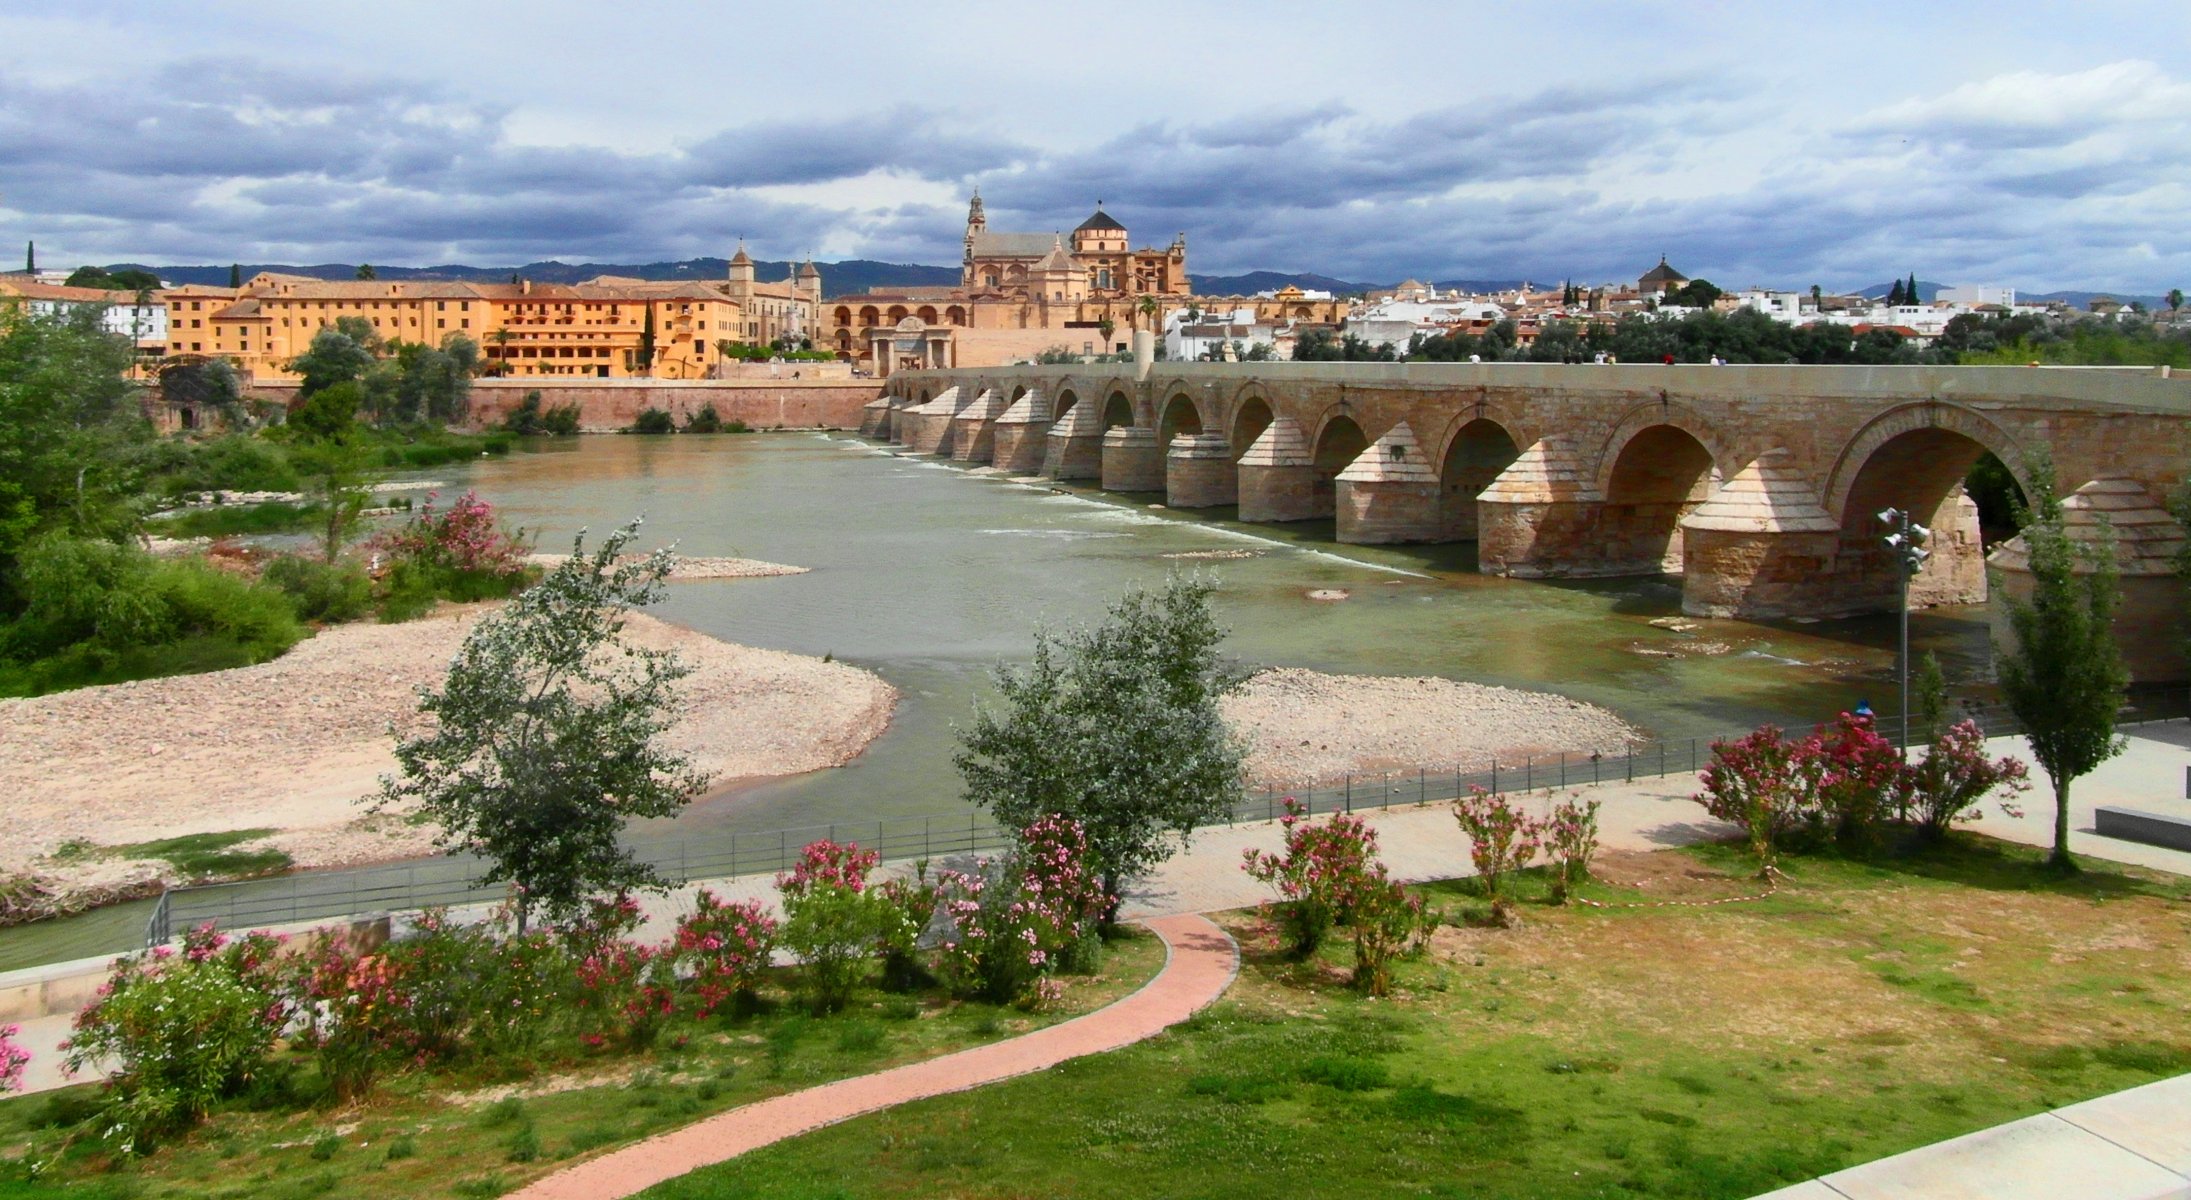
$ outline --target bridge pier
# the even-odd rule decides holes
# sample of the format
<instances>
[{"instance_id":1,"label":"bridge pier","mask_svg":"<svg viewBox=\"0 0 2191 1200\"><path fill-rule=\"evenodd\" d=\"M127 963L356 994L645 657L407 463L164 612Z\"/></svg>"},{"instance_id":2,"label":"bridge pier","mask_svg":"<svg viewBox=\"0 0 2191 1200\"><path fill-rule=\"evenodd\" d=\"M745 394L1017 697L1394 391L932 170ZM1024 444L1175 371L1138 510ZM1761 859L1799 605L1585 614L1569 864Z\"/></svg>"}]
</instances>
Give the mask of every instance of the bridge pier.
<instances>
[{"instance_id":1,"label":"bridge pier","mask_svg":"<svg viewBox=\"0 0 2191 1200\"><path fill-rule=\"evenodd\" d=\"M1439 541L1443 530L1441 485L1408 425L1402 421L1373 443L1337 475L1335 498L1336 540L1348 544L1390 544Z\"/></svg>"},{"instance_id":2,"label":"bridge pier","mask_svg":"<svg viewBox=\"0 0 2191 1200\"><path fill-rule=\"evenodd\" d=\"M1155 429L1141 426L1118 426L1103 434L1101 453L1101 485L1104 490L1127 492L1152 492L1165 490L1165 459Z\"/></svg>"},{"instance_id":3,"label":"bridge pier","mask_svg":"<svg viewBox=\"0 0 2191 1200\"><path fill-rule=\"evenodd\" d=\"M2063 500L2064 524L2071 541L2081 549L2098 550L2111 544L2122 588L2114 620L2114 634L2132 678L2141 682L2171 682L2191 679L2191 661L2186 661L2183 586L2174 572L2174 560L2185 544L2185 531L2142 484L2128 478L2104 477L2085 484ZM1999 545L1988 560L2002 591L2027 601L2034 590L2027 548L2021 535ZM2000 645L2015 644L2005 604L1995 603L1989 613L1994 639Z\"/></svg>"},{"instance_id":4,"label":"bridge pier","mask_svg":"<svg viewBox=\"0 0 2191 1200\"><path fill-rule=\"evenodd\" d=\"M861 436L869 438L884 438L888 436L892 398L884 395L862 406L862 417L859 432Z\"/></svg>"},{"instance_id":5,"label":"bridge pier","mask_svg":"<svg viewBox=\"0 0 2191 1200\"><path fill-rule=\"evenodd\" d=\"M995 420L993 430L993 465L1013 475L1033 475L1042 473L1047 445L1047 434L1051 426L1050 402L1039 389L1029 389Z\"/></svg>"},{"instance_id":6,"label":"bridge pier","mask_svg":"<svg viewBox=\"0 0 2191 1200\"><path fill-rule=\"evenodd\" d=\"M1523 578L1556 578L1579 574L1571 567L1579 550L1592 544L1603 503L1571 439L1550 436L1530 445L1477 498L1479 565L1481 573Z\"/></svg>"},{"instance_id":7,"label":"bridge pier","mask_svg":"<svg viewBox=\"0 0 2191 1200\"><path fill-rule=\"evenodd\" d=\"M1237 463L1236 484L1240 520L1250 522L1286 522L1306 520L1318 517L1314 460L1301 427L1289 417L1277 417L1258 435Z\"/></svg>"},{"instance_id":8,"label":"bridge pier","mask_svg":"<svg viewBox=\"0 0 2191 1200\"><path fill-rule=\"evenodd\" d=\"M984 463L991 461L994 453L995 421L1010 405L995 388L982 390L973 401L955 415L951 428L951 458L961 462Z\"/></svg>"},{"instance_id":9,"label":"bridge pier","mask_svg":"<svg viewBox=\"0 0 2191 1200\"><path fill-rule=\"evenodd\" d=\"M1812 487L1786 450L1775 448L1751 462L1683 520L1683 612L1695 616L1767 619L1818 613L1832 586L1832 566L1841 525L1815 501Z\"/></svg>"},{"instance_id":10,"label":"bridge pier","mask_svg":"<svg viewBox=\"0 0 2191 1200\"><path fill-rule=\"evenodd\" d=\"M1046 438L1041 473L1057 481L1100 479L1103 473L1104 433L1101 414L1094 403L1083 401L1076 404L1050 425Z\"/></svg>"},{"instance_id":11,"label":"bridge pier","mask_svg":"<svg viewBox=\"0 0 2191 1200\"><path fill-rule=\"evenodd\" d=\"M1165 487L1168 507L1189 509L1218 507L1238 503L1237 474L1232 461L1229 441L1221 434L1184 434L1174 438L1165 456Z\"/></svg>"},{"instance_id":12,"label":"bridge pier","mask_svg":"<svg viewBox=\"0 0 2191 1200\"><path fill-rule=\"evenodd\" d=\"M948 455L951 448L951 428L959 407L960 389L953 385L927 403L907 411L906 417L906 444L915 453Z\"/></svg>"}]
</instances>

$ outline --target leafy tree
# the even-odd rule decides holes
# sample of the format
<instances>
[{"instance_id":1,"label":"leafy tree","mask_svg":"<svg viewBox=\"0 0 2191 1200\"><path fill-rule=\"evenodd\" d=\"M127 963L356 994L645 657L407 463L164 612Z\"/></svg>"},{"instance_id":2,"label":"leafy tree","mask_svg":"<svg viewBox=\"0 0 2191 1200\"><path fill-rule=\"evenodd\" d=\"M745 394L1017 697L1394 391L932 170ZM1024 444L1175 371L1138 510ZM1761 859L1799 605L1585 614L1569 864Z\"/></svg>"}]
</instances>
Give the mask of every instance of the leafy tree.
<instances>
[{"instance_id":1,"label":"leafy tree","mask_svg":"<svg viewBox=\"0 0 2191 1200\"><path fill-rule=\"evenodd\" d=\"M356 268L355 277L358 281L372 281L377 280L377 271L370 264L361 264Z\"/></svg>"},{"instance_id":2,"label":"leafy tree","mask_svg":"<svg viewBox=\"0 0 2191 1200\"><path fill-rule=\"evenodd\" d=\"M668 727L678 681L691 671L671 652L633 646L623 634L631 610L660 600L674 556L664 549L632 563L618 561L640 525L633 520L588 553L581 533L568 559L503 609L484 618L463 643L439 691L422 692L419 711L435 718L430 731L398 742L399 775L385 776L374 808L413 801L438 827L438 845L479 855L489 864L481 882L514 884L521 928L536 909L556 918L577 913L588 896L597 892L661 886L657 876L618 842L626 819L673 816L705 785L706 775L658 743Z\"/></svg>"},{"instance_id":3,"label":"leafy tree","mask_svg":"<svg viewBox=\"0 0 2191 1200\"><path fill-rule=\"evenodd\" d=\"M306 351L286 364L288 370L301 376L300 397L309 397L322 390L338 384L356 381L372 368L376 360L368 343L337 327L320 330L315 334Z\"/></svg>"},{"instance_id":4,"label":"leafy tree","mask_svg":"<svg viewBox=\"0 0 2191 1200\"><path fill-rule=\"evenodd\" d=\"M164 399L170 403L194 405L216 411L231 428L242 423L243 410L241 385L233 369L225 359L214 358L191 362L177 363L162 370L159 375L159 388Z\"/></svg>"},{"instance_id":5,"label":"leafy tree","mask_svg":"<svg viewBox=\"0 0 2191 1200\"><path fill-rule=\"evenodd\" d=\"M1906 295L1901 279L1896 279L1885 299L1886 306L1895 307L1903 306L1906 302Z\"/></svg>"},{"instance_id":6,"label":"leafy tree","mask_svg":"<svg viewBox=\"0 0 2191 1200\"><path fill-rule=\"evenodd\" d=\"M1201 578L1173 576L1159 592L1132 590L1111 605L1104 624L1061 634L1038 630L1032 661L1024 667L1000 666L993 675L1000 696L995 706L977 705L972 726L961 731L955 761L970 801L990 810L1001 823L1018 829L1048 814L1076 819L1084 828L1114 907L1122 888L1174 852L1173 836L1228 816L1240 793L1243 749L1218 712L1218 698L1239 682L1217 656L1224 633L1215 623L1209 603L1215 584Z\"/></svg>"},{"instance_id":7,"label":"leafy tree","mask_svg":"<svg viewBox=\"0 0 2191 1200\"><path fill-rule=\"evenodd\" d=\"M2179 311L2182 306L2184 294L2180 288L2172 288L2167 294L2166 299L2172 312Z\"/></svg>"},{"instance_id":8,"label":"leafy tree","mask_svg":"<svg viewBox=\"0 0 2191 1200\"><path fill-rule=\"evenodd\" d=\"M357 414L363 402L363 389L354 381L344 381L303 395L289 410L286 424L304 440L329 441L345 439L355 428Z\"/></svg>"},{"instance_id":9,"label":"leafy tree","mask_svg":"<svg viewBox=\"0 0 2191 1200\"><path fill-rule=\"evenodd\" d=\"M49 532L120 541L136 529L137 515L130 505L135 483L130 447L150 438L125 375L132 356L126 342L103 331L97 310L86 306L61 314L32 314L17 306L0 306L0 617L20 611L23 598L17 577L18 556L31 539Z\"/></svg>"},{"instance_id":10,"label":"leafy tree","mask_svg":"<svg viewBox=\"0 0 2191 1200\"><path fill-rule=\"evenodd\" d=\"M2081 553L2069 537L2050 462L2040 458L2026 464L2033 494L2022 528L2033 590L2028 600L2003 592L2014 644L1997 646L1999 683L2005 700L2021 724L2036 759L2053 784L2056 805L2055 842L2048 862L2062 871L2077 869L2069 847L2069 801L2072 782L2123 750L2127 743L2115 733L2115 719L2130 681L2111 627L2119 595L2119 578L2111 544Z\"/></svg>"},{"instance_id":11,"label":"leafy tree","mask_svg":"<svg viewBox=\"0 0 2191 1200\"><path fill-rule=\"evenodd\" d=\"M1667 293L1664 300L1666 304L1699 309L1709 309L1723 293L1722 289L1702 278L1689 281L1682 286Z\"/></svg>"}]
</instances>

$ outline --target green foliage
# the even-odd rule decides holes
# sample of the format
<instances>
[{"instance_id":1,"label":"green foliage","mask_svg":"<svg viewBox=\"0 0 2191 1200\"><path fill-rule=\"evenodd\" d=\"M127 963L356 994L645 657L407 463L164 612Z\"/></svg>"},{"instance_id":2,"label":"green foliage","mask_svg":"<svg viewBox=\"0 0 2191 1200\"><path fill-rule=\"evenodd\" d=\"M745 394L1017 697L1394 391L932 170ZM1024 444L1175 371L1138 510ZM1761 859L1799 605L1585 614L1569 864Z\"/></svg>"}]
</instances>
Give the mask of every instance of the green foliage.
<instances>
[{"instance_id":1,"label":"green foliage","mask_svg":"<svg viewBox=\"0 0 2191 1200\"><path fill-rule=\"evenodd\" d=\"M2055 324L2035 317L1995 317L1982 319L1973 315L1954 317L1940 343L1941 349L1957 352L1957 361L1964 365L2025 365L2031 363L2067 366L2171 366L2179 370L2191 368L2191 331L2161 332L2148 322L2083 320Z\"/></svg>"},{"instance_id":2,"label":"green foliage","mask_svg":"<svg viewBox=\"0 0 2191 1200\"><path fill-rule=\"evenodd\" d=\"M999 694L996 706L979 705L954 757L969 799L1014 828L1055 813L1081 823L1111 896L1171 854L1175 835L1224 818L1240 795L1242 746L1218 712L1218 697L1239 682L1216 653L1224 635L1210 609L1215 584L1199 577L1173 576L1159 592L1132 590L1111 605L1104 625L1058 634L1038 630L1032 661L1025 667L1000 666L993 675Z\"/></svg>"},{"instance_id":3,"label":"green foliage","mask_svg":"<svg viewBox=\"0 0 2191 1200\"><path fill-rule=\"evenodd\" d=\"M723 432L724 424L711 402L707 402L697 411L689 415L682 430L685 433L708 434Z\"/></svg>"},{"instance_id":4,"label":"green foliage","mask_svg":"<svg viewBox=\"0 0 2191 1200\"><path fill-rule=\"evenodd\" d=\"M357 416L364 404L364 390L353 380L344 380L301 390L299 400L290 407L286 423L300 438L312 441L339 441L351 434L357 426Z\"/></svg>"},{"instance_id":5,"label":"green foliage","mask_svg":"<svg viewBox=\"0 0 2191 1200\"><path fill-rule=\"evenodd\" d=\"M1912 697L1912 711L1928 737L1936 737L1943 728L1948 706L1948 691L1944 674L1936 655L1928 650L1921 657L1911 681Z\"/></svg>"},{"instance_id":6,"label":"green foliage","mask_svg":"<svg viewBox=\"0 0 2191 1200\"><path fill-rule=\"evenodd\" d=\"M163 949L116 963L104 995L76 1018L66 1062L75 1071L97 1064L112 1070L105 1101L106 1136L127 1153L149 1152L157 1139L195 1126L221 1098L234 1094L265 1065L280 1027L282 1006L261 967L265 941L254 939L221 954L216 943L195 941L180 956Z\"/></svg>"},{"instance_id":7,"label":"green foliage","mask_svg":"<svg viewBox=\"0 0 2191 1200\"><path fill-rule=\"evenodd\" d=\"M334 328L324 328L315 334L306 351L286 364L288 370L302 377L299 396L308 398L321 391L339 384L356 382L374 366L375 358L370 339L370 325L366 326L366 337L354 336L339 326ZM353 414L358 406L353 404Z\"/></svg>"},{"instance_id":8,"label":"green foliage","mask_svg":"<svg viewBox=\"0 0 2191 1200\"><path fill-rule=\"evenodd\" d=\"M459 423L468 415L471 380L482 360L477 343L463 333L450 333L437 348L423 343L391 342L385 348L390 357L379 360L363 378L365 408L379 425L407 425L421 422Z\"/></svg>"},{"instance_id":9,"label":"green foliage","mask_svg":"<svg viewBox=\"0 0 2191 1200\"><path fill-rule=\"evenodd\" d=\"M318 514L318 529L323 559L333 563L358 529L370 497L365 449L347 436L337 435L298 444L292 451L292 459L307 478L307 491ZM331 387L304 403L309 407L325 397L335 397L355 389L353 384Z\"/></svg>"},{"instance_id":10,"label":"green foliage","mask_svg":"<svg viewBox=\"0 0 2191 1200\"><path fill-rule=\"evenodd\" d=\"M2115 733L2115 719L2127 692L2129 677L2111 626L2121 587L2111 540L2088 552L2070 540L2050 461L2035 459L2026 465L2035 492L2021 532L2033 589L2028 599L2002 591L2014 644L1995 646L2001 694L2021 724L2034 756L2053 784L2056 802L2055 840L2050 862L2060 869L2075 869L2069 846L2069 796L2072 782L2123 750L2128 743Z\"/></svg>"},{"instance_id":11,"label":"green foliage","mask_svg":"<svg viewBox=\"0 0 2191 1200\"><path fill-rule=\"evenodd\" d=\"M231 434L197 443L168 438L145 446L142 459L151 491L170 497L232 491L300 491L303 484L283 445L265 437L246 434Z\"/></svg>"},{"instance_id":12,"label":"green foliage","mask_svg":"<svg viewBox=\"0 0 2191 1200\"><path fill-rule=\"evenodd\" d=\"M369 611L372 605L372 582L363 566L355 562L331 561L282 554L269 561L261 572L261 582L278 589L290 599L300 620L328 624L354 620Z\"/></svg>"},{"instance_id":13,"label":"green foliage","mask_svg":"<svg viewBox=\"0 0 2191 1200\"><path fill-rule=\"evenodd\" d=\"M1665 293L1662 303L1670 305L1709 310L1724 291L1706 279L1693 279L1680 287Z\"/></svg>"},{"instance_id":14,"label":"green foliage","mask_svg":"<svg viewBox=\"0 0 2191 1200\"><path fill-rule=\"evenodd\" d=\"M1332 331L1312 329L1299 335L1295 343L1293 357L1295 361L1394 361L1398 356L1391 345L1368 343L1355 334L1338 334Z\"/></svg>"},{"instance_id":15,"label":"green foliage","mask_svg":"<svg viewBox=\"0 0 2191 1200\"><path fill-rule=\"evenodd\" d=\"M674 418L667 410L649 407L640 412L625 432L629 433L652 435L669 434L675 432Z\"/></svg>"},{"instance_id":16,"label":"green foliage","mask_svg":"<svg viewBox=\"0 0 2191 1200\"><path fill-rule=\"evenodd\" d=\"M90 683L154 676L207 667L192 665L210 655L222 667L272 659L304 636L287 599L281 593L192 560L157 560L129 546L50 534L27 550L20 571L31 602L6 633L6 655L15 668L0 683L6 691L32 694Z\"/></svg>"},{"instance_id":17,"label":"green foliage","mask_svg":"<svg viewBox=\"0 0 2191 1200\"><path fill-rule=\"evenodd\" d=\"M1059 345L1046 348L1036 354L1034 361L1037 365L1065 365L1078 363L1081 355L1065 346Z\"/></svg>"},{"instance_id":18,"label":"green foliage","mask_svg":"<svg viewBox=\"0 0 2191 1200\"><path fill-rule=\"evenodd\" d=\"M141 268L126 268L111 272L104 268L92 265L84 265L75 269L64 282L64 286L131 292L159 289L162 283L157 276Z\"/></svg>"},{"instance_id":19,"label":"green foliage","mask_svg":"<svg viewBox=\"0 0 2191 1200\"><path fill-rule=\"evenodd\" d=\"M135 488L135 470L125 448L150 436L138 411L133 386L122 377L131 360L131 348L99 327L98 312L83 307L61 316L32 315L19 306L0 306L0 619L20 611L27 599L17 576L18 558L28 544L47 532L118 540L134 530L137 517L130 504Z\"/></svg>"},{"instance_id":20,"label":"green foliage","mask_svg":"<svg viewBox=\"0 0 2191 1200\"><path fill-rule=\"evenodd\" d=\"M521 917L536 908L569 915L594 891L654 885L656 876L616 841L626 818L672 816L704 785L705 776L657 744L668 725L676 681L690 672L668 652L631 647L621 636L628 612L660 599L673 556L659 551L636 563L617 562L636 534L635 522L616 531L590 554L579 538L570 558L500 611L485 617L467 638L440 689L423 693L419 710L436 718L432 731L404 739L396 746L400 774L383 778L380 803L415 803L437 826L442 847L478 854L490 864L482 881L514 884Z\"/></svg>"},{"instance_id":21,"label":"green foliage","mask_svg":"<svg viewBox=\"0 0 2191 1200\"><path fill-rule=\"evenodd\" d=\"M279 501L266 501L249 505L225 505L187 510L150 519L147 523L148 532L172 538L213 537L297 532L311 530L319 524L323 514L317 505Z\"/></svg>"},{"instance_id":22,"label":"green foliage","mask_svg":"<svg viewBox=\"0 0 2191 1200\"><path fill-rule=\"evenodd\" d=\"M501 426L506 432L523 436L568 436L577 434L581 411L580 406L574 403L543 409L543 400L540 392L536 389L527 392L518 406L509 413Z\"/></svg>"},{"instance_id":23,"label":"green foliage","mask_svg":"<svg viewBox=\"0 0 2191 1200\"><path fill-rule=\"evenodd\" d=\"M159 374L159 386L163 399L170 403L200 406L218 413L230 428L240 428L244 423L242 384L226 359L209 359L204 361L176 363L163 368Z\"/></svg>"}]
</instances>

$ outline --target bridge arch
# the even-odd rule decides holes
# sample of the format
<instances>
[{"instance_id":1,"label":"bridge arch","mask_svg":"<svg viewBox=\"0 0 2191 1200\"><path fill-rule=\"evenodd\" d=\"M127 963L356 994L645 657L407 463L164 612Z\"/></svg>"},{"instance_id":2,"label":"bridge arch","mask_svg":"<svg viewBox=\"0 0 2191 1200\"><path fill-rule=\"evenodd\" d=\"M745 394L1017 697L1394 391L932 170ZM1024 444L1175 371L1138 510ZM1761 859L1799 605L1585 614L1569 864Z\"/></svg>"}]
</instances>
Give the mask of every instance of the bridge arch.
<instances>
[{"instance_id":1,"label":"bridge arch","mask_svg":"<svg viewBox=\"0 0 2191 1200\"><path fill-rule=\"evenodd\" d=\"M1185 436L1198 436L1204 431L1205 423L1201 409L1191 394L1183 389L1171 393L1162 408L1158 428L1158 442L1160 449L1167 450L1175 438Z\"/></svg>"},{"instance_id":2,"label":"bridge arch","mask_svg":"<svg viewBox=\"0 0 2191 1200\"><path fill-rule=\"evenodd\" d=\"M1316 516L1332 516L1336 511L1336 476L1368 449L1369 440L1354 415L1335 409L1325 415L1311 444L1314 467L1313 506Z\"/></svg>"},{"instance_id":3,"label":"bridge arch","mask_svg":"<svg viewBox=\"0 0 2191 1200\"><path fill-rule=\"evenodd\" d=\"M1477 496L1519 457L1522 443L1511 425L1491 415L1467 416L1451 433L1439 459L1441 541L1473 541L1478 539Z\"/></svg>"},{"instance_id":4,"label":"bridge arch","mask_svg":"<svg viewBox=\"0 0 2191 1200\"><path fill-rule=\"evenodd\" d=\"M1107 431L1112 428L1129 427L1136 424L1134 406L1130 393L1125 387L1119 386L1110 391L1105 399L1102 414L1102 428Z\"/></svg>"},{"instance_id":5,"label":"bridge arch","mask_svg":"<svg viewBox=\"0 0 2191 1200\"><path fill-rule=\"evenodd\" d=\"M1712 449L1689 428L1668 422L1650 424L1626 437L1601 476L1601 506L1597 541L1604 557L1596 572L1607 575L1678 573L1682 570L1684 547L1680 520L1708 499L1721 478Z\"/></svg>"},{"instance_id":6,"label":"bridge arch","mask_svg":"<svg viewBox=\"0 0 2191 1200\"><path fill-rule=\"evenodd\" d=\"M1722 441L1710 421L1695 410L1677 401L1662 400L1637 406L1625 414L1604 442L1597 463L1595 486L1599 495L1608 495L1617 464L1638 436L1648 430L1663 427L1679 430L1707 453L1713 469L1730 475L1748 460L1735 461L1736 457Z\"/></svg>"},{"instance_id":7,"label":"bridge arch","mask_svg":"<svg viewBox=\"0 0 2191 1200\"><path fill-rule=\"evenodd\" d=\"M1065 417L1079 401L1076 389L1072 384L1061 385L1052 402L1051 419L1053 424L1062 423Z\"/></svg>"},{"instance_id":8,"label":"bridge arch","mask_svg":"<svg viewBox=\"0 0 2191 1200\"><path fill-rule=\"evenodd\" d=\"M1270 401L1257 390L1250 390L1236 400L1229 422L1228 443L1231 456L1236 463L1272 423L1275 417Z\"/></svg>"},{"instance_id":9,"label":"bridge arch","mask_svg":"<svg viewBox=\"0 0 2191 1200\"><path fill-rule=\"evenodd\" d=\"M1841 525L1835 560L1837 606L1847 611L1890 611L1900 604L1900 567L1881 540L1887 531L1876 515L1889 507L1909 512L1913 520L1931 530L1930 557L1910 581L1909 603L1914 607L1983 602L1987 597L1983 539L1976 502L1965 493L1964 482L1981 456L1991 452L2006 468L2026 499L2032 490L2021 447L2007 432L1981 414L1951 404L1929 401L1883 412L1856 433L1836 463L1827 494L1827 510Z\"/></svg>"}]
</instances>

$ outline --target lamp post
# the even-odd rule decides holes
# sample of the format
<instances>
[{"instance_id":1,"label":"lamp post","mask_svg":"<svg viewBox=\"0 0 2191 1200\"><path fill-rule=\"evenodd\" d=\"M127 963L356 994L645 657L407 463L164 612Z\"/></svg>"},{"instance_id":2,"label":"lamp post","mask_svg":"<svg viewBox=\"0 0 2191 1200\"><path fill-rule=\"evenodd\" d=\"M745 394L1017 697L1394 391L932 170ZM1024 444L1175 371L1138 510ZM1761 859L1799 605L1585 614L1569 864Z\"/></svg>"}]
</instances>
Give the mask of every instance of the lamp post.
<instances>
[{"instance_id":1,"label":"lamp post","mask_svg":"<svg viewBox=\"0 0 2191 1200\"><path fill-rule=\"evenodd\" d=\"M1895 558L1899 580L1899 634L1898 667L1900 698L1900 748L1902 757L1907 760L1910 741L1909 583L1931 554L1923 546L1930 536L1929 530L1913 521L1907 511L1889 507L1876 515L1891 531L1881 539Z\"/></svg>"}]
</instances>

